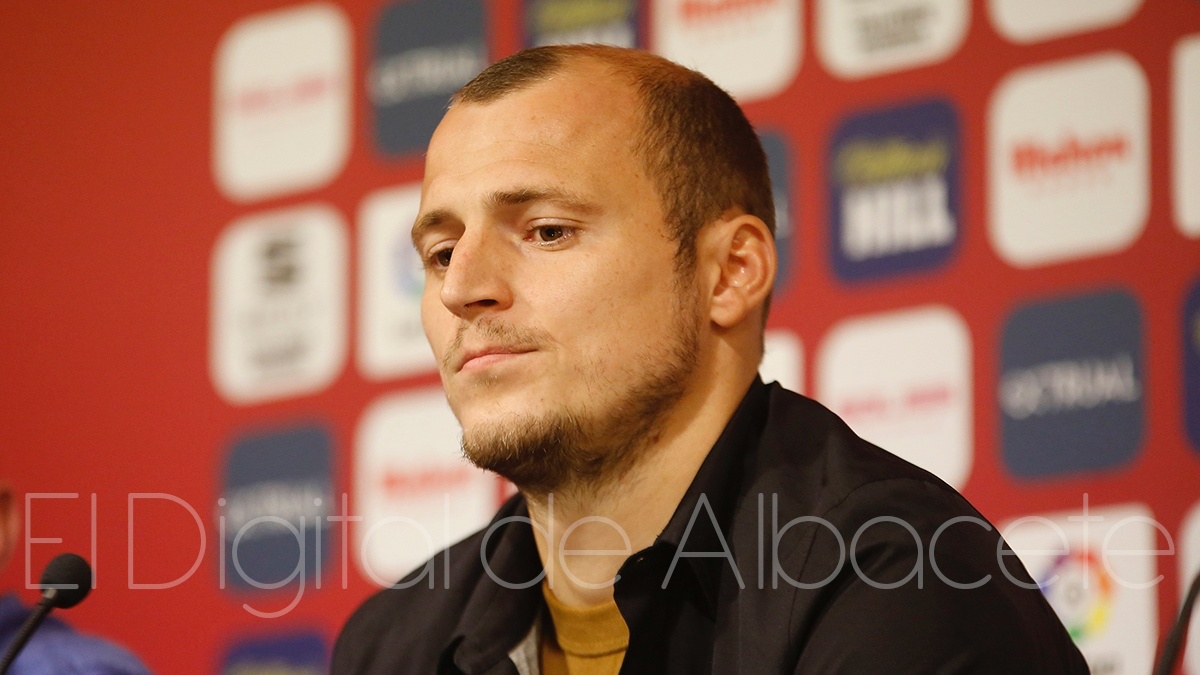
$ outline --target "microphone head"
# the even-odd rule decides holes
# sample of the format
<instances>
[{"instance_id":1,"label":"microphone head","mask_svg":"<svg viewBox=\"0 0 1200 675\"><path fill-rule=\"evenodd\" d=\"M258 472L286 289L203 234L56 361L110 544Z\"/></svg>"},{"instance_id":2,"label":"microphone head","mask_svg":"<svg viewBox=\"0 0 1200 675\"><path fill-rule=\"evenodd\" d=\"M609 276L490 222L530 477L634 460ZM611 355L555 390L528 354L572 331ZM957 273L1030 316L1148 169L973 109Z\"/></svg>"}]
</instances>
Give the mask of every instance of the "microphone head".
<instances>
[{"instance_id":1,"label":"microphone head","mask_svg":"<svg viewBox=\"0 0 1200 675\"><path fill-rule=\"evenodd\" d=\"M54 607L65 609L75 606L85 598L91 590L92 580L92 570L86 560L74 553L65 553L57 556L47 565L41 577L40 584L44 587L43 598Z\"/></svg>"}]
</instances>

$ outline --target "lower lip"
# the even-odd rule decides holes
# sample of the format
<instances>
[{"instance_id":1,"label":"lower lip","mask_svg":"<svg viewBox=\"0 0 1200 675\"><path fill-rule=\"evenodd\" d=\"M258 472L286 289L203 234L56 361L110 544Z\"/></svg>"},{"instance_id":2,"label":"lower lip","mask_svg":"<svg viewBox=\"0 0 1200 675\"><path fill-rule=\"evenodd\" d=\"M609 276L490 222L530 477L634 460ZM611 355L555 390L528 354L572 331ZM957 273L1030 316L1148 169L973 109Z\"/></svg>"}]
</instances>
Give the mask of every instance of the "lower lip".
<instances>
[{"instance_id":1,"label":"lower lip","mask_svg":"<svg viewBox=\"0 0 1200 675\"><path fill-rule=\"evenodd\" d=\"M501 353L489 354L473 358L463 364L461 371L466 372L483 370L512 360L530 352L523 352L519 353Z\"/></svg>"}]
</instances>

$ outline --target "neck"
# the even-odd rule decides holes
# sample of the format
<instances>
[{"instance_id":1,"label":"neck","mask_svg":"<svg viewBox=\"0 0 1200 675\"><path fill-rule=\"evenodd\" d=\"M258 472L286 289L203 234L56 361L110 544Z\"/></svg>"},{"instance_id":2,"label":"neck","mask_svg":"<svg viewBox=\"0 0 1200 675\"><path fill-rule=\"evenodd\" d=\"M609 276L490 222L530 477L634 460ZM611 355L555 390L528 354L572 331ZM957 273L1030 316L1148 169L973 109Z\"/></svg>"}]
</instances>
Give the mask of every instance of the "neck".
<instances>
[{"instance_id":1,"label":"neck","mask_svg":"<svg viewBox=\"0 0 1200 675\"><path fill-rule=\"evenodd\" d=\"M566 485L544 495L525 492L538 548L552 593L564 604L582 606L599 604L612 599L614 578L622 564L633 553L651 545L670 520L698 470L743 397L756 373L752 367L744 377L732 378L710 371L707 381L697 381L664 419L659 435L640 454L640 458L621 475L597 485Z\"/></svg>"}]
</instances>

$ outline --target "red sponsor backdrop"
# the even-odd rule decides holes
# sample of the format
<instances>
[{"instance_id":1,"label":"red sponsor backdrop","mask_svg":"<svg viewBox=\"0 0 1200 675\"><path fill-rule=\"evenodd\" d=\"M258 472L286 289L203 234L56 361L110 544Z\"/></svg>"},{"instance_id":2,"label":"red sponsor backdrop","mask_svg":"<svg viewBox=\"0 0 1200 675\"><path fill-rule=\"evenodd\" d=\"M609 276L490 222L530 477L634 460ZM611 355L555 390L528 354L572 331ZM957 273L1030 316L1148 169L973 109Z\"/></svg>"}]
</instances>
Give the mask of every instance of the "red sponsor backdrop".
<instances>
[{"instance_id":1,"label":"red sponsor backdrop","mask_svg":"<svg viewBox=\"0 0 1200 675\"><path fill-rule=\"evenodd\" d=\"M61 543L30 541L0 578L6 588L22 588L56 552L72 549L94 558L98 585L93 597L69 614L76 624L129 645L157 672L218 671L225 649L237 639L307 628L333 636L346 616L375 587L339 555L345 539L336 527L321 589L309 587L295 609L279 619L256 618L242 604L277 611L291 602L296 589L250 594L220 589L215 514L227 448L243 431L319 418L333 432L335 493L350 491L355 429L365 408L383 394L437 381L434 375L369 381L354 366L356 302L350 301L349 354L333 383L318 392L250 405L232 405L219 396L209 375L210 262L216 238L229 223L246 214L316 200L331 204L352 224L364 193L420 178L420 155L388 159L374 149L364 87L379 4L341 3L353 29L354 79L352 139L348 160L331 182L317 188L243 205L230 200L216 187L212 167L213 62L222 35L238 20L288 3L249 0L236 3L6 3L0 11L0 58L5 94L0 101L0 474L23 492L47 495L33 501L26 538L61 538ZM802 61L794 81L782 93L745 105L752 122L785 134L792 151L793 277L774 305L771 326L788 328L803 338L807 389L812 392L816 348L832 325L849 316L932 303L952 306L969 324L974 362L974 459L964 492L993 522L1029 513L1078 509L1086 492L1092 505L1144 502L1172 534L1200 494L1200 453L1184 434L1181 317L1184 296L1200 271L1200 240L1182 235L1172 213L1171 56L1178 38L1200 31L1200 1L1151 0L1119 25L1018 45L999 36L983 4L974 5L964 43L941 63L849 81L831 75L817 56L816 7L806 4ZM986 236L988 106L996 86L1014 68L1119 48L1139 62L1149 85L1149 215L1144 231L1126 250L1019 270L1000 259ZM1028 300L1116 286L1132 290L1144 320L1146 421L1143 439L1133 459L1114 469L1024 481L1006 469L1001 453L997 394L1001 330L1010 311ZM840 283L831 268L827 157L831 135L848 114L933 95L956 105L961 123L961 233L954 257L935 269L864 284ZM506 0L487 4L492 57L513 53L522 43L518 3ZM1165 578L1158 588L1160 625L1168 625L1179 593L1176 560L1166 555L1157 562ZM129 582L167 582L187 573L203 547L196 571L184 581L166 589L130 589ZM129 494L171 494L181 501L145 500L131 514ZM357 275L350 273L349 298L355 298ZM195 509L202 531L183 504Z\"/></svg>"}]
</instances>

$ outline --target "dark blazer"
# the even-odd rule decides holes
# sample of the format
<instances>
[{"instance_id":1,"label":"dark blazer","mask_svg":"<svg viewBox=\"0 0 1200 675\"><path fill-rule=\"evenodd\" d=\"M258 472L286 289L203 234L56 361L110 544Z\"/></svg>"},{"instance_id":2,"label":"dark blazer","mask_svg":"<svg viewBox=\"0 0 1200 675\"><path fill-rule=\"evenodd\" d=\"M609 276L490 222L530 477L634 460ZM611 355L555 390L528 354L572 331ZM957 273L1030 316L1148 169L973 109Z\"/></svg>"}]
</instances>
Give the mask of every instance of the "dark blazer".
<instances>
[{"instance_id":1,"label":"dark blazer","mask_svg":"<svg viewBox=\"0 0 1200 675\"><path fill-rule=\"evenodd\" d=\"M777 386L755 382L710 452L666 529L651 547L633 554L622 567L613 593L631 634L621 673L1087 673L1087 665L1040 591L993 527L961 495L934 476L857 437L839 418L816 402ZM536 645L534 628L545 612L539 587L542 569L521 495L507 501L488 528L441 553L397 584L370 597L345 625L333 653L333 673L518 673L519 646Z\"/></svg>"}]
</instances>

